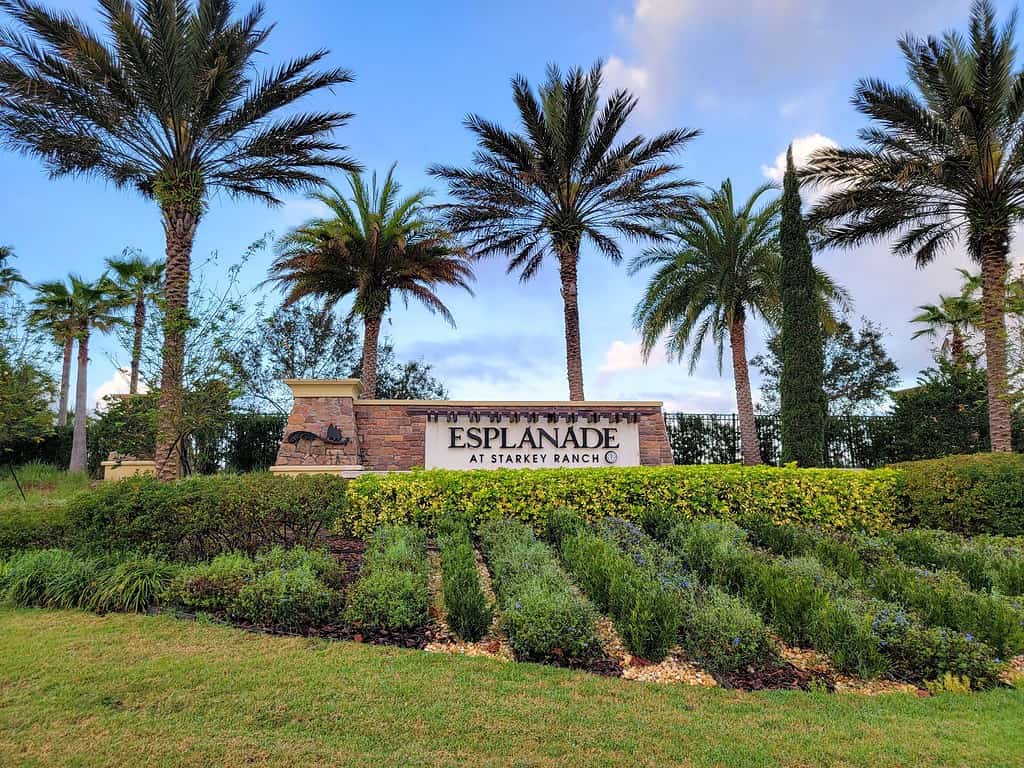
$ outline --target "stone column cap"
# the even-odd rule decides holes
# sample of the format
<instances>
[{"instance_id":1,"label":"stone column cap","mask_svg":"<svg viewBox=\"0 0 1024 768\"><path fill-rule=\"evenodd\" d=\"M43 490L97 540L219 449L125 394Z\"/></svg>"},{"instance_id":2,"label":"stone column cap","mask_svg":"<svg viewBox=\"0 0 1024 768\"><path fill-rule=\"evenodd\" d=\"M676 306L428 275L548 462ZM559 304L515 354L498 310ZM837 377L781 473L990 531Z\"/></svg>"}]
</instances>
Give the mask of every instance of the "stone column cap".
<instances>
[{"instance_id":1,"label":"stone column cap","mask_svg":"<svg viewBox=\"0 0 1024 768\"><path fill-rule=\"evenodd\" d=\"M345 379L285 379L284 383L291 389L295 398L308 397L348 397L354 399L358 398L361 392L361 383L359 379L349 378Z\"/></svg>"}]
</instances>

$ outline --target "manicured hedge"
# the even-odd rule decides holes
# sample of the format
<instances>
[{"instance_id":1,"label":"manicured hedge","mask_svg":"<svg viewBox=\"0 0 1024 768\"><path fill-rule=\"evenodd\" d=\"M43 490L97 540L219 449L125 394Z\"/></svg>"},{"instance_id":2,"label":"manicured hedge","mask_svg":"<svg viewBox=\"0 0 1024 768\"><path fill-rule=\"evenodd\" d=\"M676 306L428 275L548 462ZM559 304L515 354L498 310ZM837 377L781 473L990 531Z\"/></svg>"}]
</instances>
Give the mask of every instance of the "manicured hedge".
<instances>
[{"instance_id":1,"label":"manicured hedge","mask_svg":"<svg viewBox=\"0 0 1024 768\"><path fill-rule=\"evenodd\" d=\"M586 469L453 471L435 470L361 476L347 485L348 508L338 522L338 531L360 535L383 523L410 522L428 527L448 513L464 514L474 525L490 519L516 519L542 531L548 510L570 508L587 519L613 516L634 520L651 508L662 508L681 520L700 514L741 520L749 514L766 513L778 521L802 521L829 528L879 530L893 527L901 508L901 474L892 470L860 471L728 466L680 466Z\"/></svg>"},{"instance_id":2,"label":"manicured hedge","mask_svg":"<svg viewBox=\"0 0 1024 768\"><path fill-rule=\"evenodd\" d=\"M18 502L5 504L0 510L0 556L22 550L51 547L62 547L68 545L69 535L67 501L63 499L37 498L24 503Z\"/></svg>"},{"instance_id":3,"label":"manicured hedge","mask_svg":"<svg viewBox=\"0 0 1024 768\"><path fill-rule=\"evenodd\" d=\"M76 496L66 505L72 545L103 552L136 551L177 560L203 560L223 552L239 551L252 554L277 544L313 546L319 535L339 518L344 507L344 480L330 476L276 477L269 473L192 477L172 483L161 483L152 478L135 478L107 483Z\"/></svg>"},{"instance_id":4,"label":"manicured hedge","mask_svg":"<svg viewBox=\"0 0 1024 768\"><path fill-rule=\"evenodd\" d=\"M907 510L903 522L912 527L939 528L967 534L990 533L1016 536L1024 535L1024 454L973 454L895 465L904 475Z\"/></svg>"}]
</instances>

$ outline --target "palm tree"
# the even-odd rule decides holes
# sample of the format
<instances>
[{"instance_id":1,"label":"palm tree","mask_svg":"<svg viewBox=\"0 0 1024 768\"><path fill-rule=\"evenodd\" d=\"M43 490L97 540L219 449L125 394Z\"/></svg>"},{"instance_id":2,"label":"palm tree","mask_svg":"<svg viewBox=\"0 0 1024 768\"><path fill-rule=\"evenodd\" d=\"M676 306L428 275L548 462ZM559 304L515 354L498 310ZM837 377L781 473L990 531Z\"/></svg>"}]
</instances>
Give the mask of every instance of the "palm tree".
<instances>
[{"instance_id":1,"label":"palm tree","mask_svg":"<svg viewBox=\"0 0 1024 768\"><path fill-rule=\"evenodd\" d=\"M720 189L704 197L667 226L672 243L650 249L632 260L628 268L631 276L648 267L656 268L634 313L634 324L640 334L645 360L666 333L666 350L669 356L681 360L689 350L691 373L694 369L709 336L716 347L720 372L726 336L729 340L737 402L743 463L761 464L746 354L746 321L759 316L772 324L779 322L781 309L779 230L780 198L758 204L773 185L761 185L737 210L730 179L725 180ZM818 290L824 317L830 317L830 301L845 302L845 293L824 273L817 269Z\"/></svg>"},{"instance_id":2,"label":"palm tree","mask_svg":"<svg viewBox=\"0 0 1024 768\"><path fill-rule=\"evenodd\" d=\"M159 204L165 234L166 254L164 342L156 460L159 477L171 480L180 474L177 446L182 402L182 374L187 326L191 252L196 230L213 190L278 204L277 193L316 186L325 168L355 169L357 164L336 154L344 148L331 139L332 131L346 123L351 115L334 111L294 112L294 104L305 96L352 80L344 69L315 69L328 53L321 49L261 73L256 63L273 26L263 21L262 5L235 19L233 0L200 0L197 4L159 0L100 0L100 14L106 35L102 37L74 17L25 0L0 0L18 27L0 30L0 137L13 148L41 158L52 175L91 175L136 191Z\"/></svg>"},{"instance_id":3,"label":"palm tree","mask_svg":"<svg viewBox=\"0 0 1024 768\"><path fill-rule=\"evenodd\" d=\"M987 0L975 0L967 37L948 32L942 39L905 37L900 42L913 87L895 87L877 80L862 80L855 91L854 106L877 124L860 131L864 147L824 149L813 155L804 175L813 182L835 185L819 202L808 218L823 231L825 245L848 246L895 236L893 254L913 257L920 267L963 240L971 257L981 265L983 318L992 450L1011 451L1010 399L1008 390L1005 306L1009 246L1013 227L1024 215L1024 72L1015 69L1015 14L998 30L993 5Z\"/></svg>"},{"instance_id":4,"label":"palm tree","mask_svg":"<svg viewBox=\"0 0 1024 768\"><path fill-rule=\"evenodd\" d=\"M15 256L13 250L10 246L0 246L0 299L12 294L16 284L25 284L26 282L18 270L6 263Z\"/></svg>"},{"instance_id":5,"label":"palm tree","mask_svg":"<svg viewBox=\"0 0 1024 768\"><path fill-rule=\"evenodd\" d=\"M271 268L271 281L286 290L286 307L308 296L324 299L328 308L350 294L354 295L352 314L363 318L364 332L361 372L363 396L376 397L377 356L381 323L396 292L407 303L411 297L453 325L452 314L434 291L438 286L453 285L469 290L472 271L459 244L429 216L423 202L430 194L424 190L401 199L392 166L380 187L375 173L369 186L360 173L349 174L350 199L332 185L310 196L330 209L330 217L314 219L292 230L278 242L278 255Z\"/></svg>"},{"instance_id":6,"label":"palm tree","mask_svg":"<svg viewBox=\"0 0 1024 768\"><path fill-rule=\"evenodd\" d=\"M35 297L31 303L28 318L30 323L49 334L63 350L63 358L59 392L57 426L67 425L70 377L74 342L76 337L75 310L72 291L64 281L48 281L34 286Z\"/></svg>"},{"instance_id":7,"label":"palm tree","mask_svg":"<svg viewBox=\"0 0 1024 768\"><path fill-rule=\"evenodd\" d=\"M967 353L966 342L972 330L980 325L982 320L982 312L978 302L967 295L950 297L940 295L938 304L927 304L918 306L919 314L913 317L911 321L923 326L913 334L913 338L942 336L942 353L948 352L955 365L962 368L967 362Z\"/></svg>"},{"instance_id":8,"label":"palm tree","mask_svg":"<svg viewBox=\"0 0 1024 768\"><path fill-rule=\"evenodd\" d=\"M126 250L121 258L112 257L106 260L106 264L113 274L113 279L124 295L126 304L133 307L133 339L130 374L129 394L137 394L138 390L140 364L146 319L146 307L148 302L159 298L164 269L164 262L158 260L150 262L137 252Z\"/></svg>"},{"instance_id":9,"label":"palm tree","mask_svg":"<svg viewBox=\"0 0 1024 768\"><path fill-rule=\"evenodd\" d=\"M433 165L431 173L445 180L456 203L445 207L449 227L458 234L468 236L470 252L476 257L497 256L508 258L508 272L518 271L523 282L535 276L546 258L557 258L564 309L567 372L570 400L584 400L578 297L578 270L581 248L585 240L617 264L623 256L617 238L662 240L658 223L687 199L683 194L693 183L672 177L677 168L665 160L700 133L692 130L673 130L648 140L639 135L619 141L619 135L637 102L626 90L616 90L601 104L601 62L588 72L573 68L564 77L557 67L549 66L546 81L535 95L524 76L512 80L513 95L524 133L514 133L473 114L464 123L476 135L479 148L469 169Z\"/></svg>"},{"instance_id":10,"label":"palm tree","mask_svg":"<svg viewBox=\"0 0 1024 768\"><path fill-rule=\"evenodd\" d=\"M118 287L105 275L93 284L75 275L70 275L74 337L78 343L75 403L72 444L69 471L85 471L87 460L86 425L87 421L87 376L89 343L92 331L106 332L125 321L118 316Z\"/></svg>"}]
</instances>

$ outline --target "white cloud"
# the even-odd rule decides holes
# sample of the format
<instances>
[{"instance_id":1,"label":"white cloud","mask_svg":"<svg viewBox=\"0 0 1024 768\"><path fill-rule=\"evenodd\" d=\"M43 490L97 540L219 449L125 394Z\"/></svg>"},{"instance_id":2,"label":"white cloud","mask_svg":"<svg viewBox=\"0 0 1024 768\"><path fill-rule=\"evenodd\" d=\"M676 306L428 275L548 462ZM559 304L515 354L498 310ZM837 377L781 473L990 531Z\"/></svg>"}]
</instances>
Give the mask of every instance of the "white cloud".
<instances>
[{"instance_id":1,"label":"white cloud","mask_svg":"<svg viewBox=\"0 0 1024 768\"><path fill-rule=\"evenodd\" d=\"M810 156L816 151L822 148L833 148L838 146L837 142L830 138L819 133L815 133L810 135L796 138L792 141L794 164L798 168L805 164ZM786 160L787 152L783 151L777 155L773 165L761 165L761 171L764 176L776 183L782 183L786 169Z\"/></svg>"},{"instance_id":2,"label":"white cloud","mask_svg":"<svg viewBox=\"0 0 1024 768\"><path fill-rule=\"evenodd\" d=\"M122 368L117 370L105 381L96 388L94 394L95 411L100 412L106 409L107 405L104 398L112 395L127 394L130 389L130 369ZM138 388L141 393L148 391L148 387L141 381Z\"/></svg>"},{"instance_id":3,"label":"white cloud","mask_svg":"<svg viewBox=\"0 0 1024 768\"><path fill-rule=\"evenodd\" d=\"M604 65L603 71L604 83L609 91L624 89L639 97L647 93L650 80L650 72L643 67L628 66L622 59L616 56L611 56Z\"/></svg>"},{"instance_id":4,"label":"white cloud","mask_svg":"<svg viewBox=\"0 0 1024 768\"><path fill-rule=\"evenodd\" d=\"M659 344L652 350L647 360L643 358L641 342L627 342L620 340L614 340L606 350L604 363L598 369L599 378L613 374L639 370L645 368L660 366L666 362L666 354L663 345Z\"/></svg>"}]
</instances>

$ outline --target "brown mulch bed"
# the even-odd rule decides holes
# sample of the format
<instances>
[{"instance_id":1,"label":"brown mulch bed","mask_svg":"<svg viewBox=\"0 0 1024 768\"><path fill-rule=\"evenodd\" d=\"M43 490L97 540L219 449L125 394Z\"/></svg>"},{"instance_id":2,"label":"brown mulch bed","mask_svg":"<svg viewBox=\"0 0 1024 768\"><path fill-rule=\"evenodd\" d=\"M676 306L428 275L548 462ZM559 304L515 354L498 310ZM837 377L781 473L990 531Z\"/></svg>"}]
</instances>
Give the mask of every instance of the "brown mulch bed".
<instances>
[{"instance_id":1,"label":"brown mulch bed","mask_svg":"<svg viewBox=\"0 0 1024 768\"><path fill-rule=\"evenodd\" d=\"M827 690L830 694L835 692L835 682L831 675L815 670L801 669L782 659L748 667L725 674L716 674L715 678L722 687L747 691L772 690L810 690L814 688Z\"/></svg>"}]
</instances>

